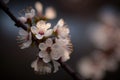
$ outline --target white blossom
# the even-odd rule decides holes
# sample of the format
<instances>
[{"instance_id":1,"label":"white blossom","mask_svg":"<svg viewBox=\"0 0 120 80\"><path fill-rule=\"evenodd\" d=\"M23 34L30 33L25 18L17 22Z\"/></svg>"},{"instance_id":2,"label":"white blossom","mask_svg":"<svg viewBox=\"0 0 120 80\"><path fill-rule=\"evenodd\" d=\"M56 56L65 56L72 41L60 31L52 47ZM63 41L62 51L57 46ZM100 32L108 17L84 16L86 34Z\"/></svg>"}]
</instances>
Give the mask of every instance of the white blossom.
<instances>
[{"instance_id":1,"label":"white blossom","mask_svg":"<svg viewBox=\"0 0 120 80\"><path fill-rule=\"evenodd\" d=\"M39 57L42 58L45 63L47 63L51 61L52 60L56 60L60 59L60 58L62 55L63 51L61 47L60 48L59 44L55 43L54 44L51 38L48 38L45 43L41 43L39 44L39 48L41 51L39 53Z\"/></svg>"},{"instance_id":2,"label":"white blossom","mask_svg":"<svg viewBox=\"0 0 120 80\"><path fill-rule=\"evenodd\" d=\"M49 19L52 19L56 18L56 13L54 9L55 8L49 7L48 7L45 12L45 17Z\"/></svg>"},{"instance_id":3,"label":"white blossom","mask_svg":"<svg viewBox=\"0 0 120 80\"><path fill-rule=\"evenodd\" d=\"M42 13L43 8L42 3L41 4L38 0L35 4L35 7L38 13Z\"/></svg>"},{"instance_id":4,"label":"white blossom","mask_svg":"<svg viewBox=\"0 0 120 80\"><path fill-rule=\"evenodd\" d=\"M35 35L37 39L42 39L44 37L50 37L48 36L52 35L53 30L48 28L52 27L51 26L51 24L49 23L45 23L45 21L44 21L40 20L42 21L37 22L36 26L32 26L31 28L31 32Z\"/></svg>"},{"instance_id":5,"label":"white blossom","mask_svg":"<svg viewBox=\"0 0 120 80\"><path fill-rule=\"evenodd\" d=\"M48 19L52 19L56 18L56 12L53 7L47 7L45 11L45 13L44 17L46 17ZM39 16L43 16L42 11L43 13L43 7L41 3L37 1L35 4L35 7L37 11Z\"/></svg>"},{"instance_id":6,"label":"white blossom","mask_svg":"<svg viewBox=\"0 0 120 80\"><path fill-rule=\"evenodd\" d=\"M43 74L47 74L52 72L52 67L50 63L45 63L41 60L38 58L36 60L32 62L31 67L35 69L33 70L37 73L42 75Z\"/></svg>"},{"instance_id":7,"label":"white blossom","mask_svg":"<svg viewBox=\"0 0 120 80\"><path fill-rule=\"evenodd\" d=\"M78 66L79 72L83 77L89 79L89 78L95 80L99 80L103 78L105 73L104 70L104 68L101 63L100 65L98 61L98 63L93 63L95 62L91 60L93 59L87 58L86 58L82 60L81 61Z\"/></svg>"},{"instance_id":8,"label":"white blossom","mask_svg":"<svg viewBox=\"0 0 120 80\"><path fill-rule=\"evenodd\" d=\"M23 23L27 22L27 19L32 19L35 15L35 11L36 10L32 9L28 12L25 12L25 15L20 17L18 17L18 21L19 20Z\"/></svg>"},{"instance_id":9,"label":"white blossom","mask_svg":"<svg viewBox=\"0 0 120 80\"><path fill-rule=\"evenodd\" d=\"M31 39L32 37L31 32L28 32L22 29L20 30L19 31L18 41L22 44L19 45L21 49L27 48L31 45L32 41Z\"/></svg>"},{"instance_id":10,"label":"white blossom","mask_svg":"<svg viewBox=\"0 0 120 80\"><path fill-rule=\"evenodd\" d=\"M54 28L53 27L54 32L56 32L59 38L64 38L68 37L70 32L68 26L67 28L67 24L66 26L63 19L60 19Z\"/></svg>"},{"instance_id":11,"label":"white blossom","mask_svg":"<svg viewBox=\"0 0 120 80\"><path fill-rule=\"evenodd\" d=\"M64 62L68 60L69 58L70 60L70 54L72 53L73 49L72 45L69 38L63 39L59 38L61 39L57 39L55 40L57 44L61 47L63 51L61 59L63 63Z\"/></svg>"}]
</instances>

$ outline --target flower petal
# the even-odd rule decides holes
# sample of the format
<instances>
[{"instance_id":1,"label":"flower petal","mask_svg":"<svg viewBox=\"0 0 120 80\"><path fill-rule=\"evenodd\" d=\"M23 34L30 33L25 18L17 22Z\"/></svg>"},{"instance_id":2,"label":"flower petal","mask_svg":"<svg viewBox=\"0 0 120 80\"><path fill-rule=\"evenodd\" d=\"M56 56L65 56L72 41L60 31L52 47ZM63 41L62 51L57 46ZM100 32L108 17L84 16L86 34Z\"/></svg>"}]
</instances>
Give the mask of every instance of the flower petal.
<instances>
[{"instance_id":1,"label":"flower petal","mask_svg":"<svg viewBox=\"0 0 120 80\"><path fill-rule=\"evenodd\" d=\"M40 43L39 45L39 49L44 50L46 50L47 47L45 43Z\"/></svg>"},{"instance_id":2,"label":"flower petal","mask_svg":"<svg viewBox=\"0 0 120 80\"><path fill-rule=\"evenodd\" d=\"M53 72L56 73L59 69L60 63L58 63L58 62L53 60L54 70Z\"/></svg>"},{"instance_id":3,"label":"flower petal","mask_svg":"<svg viewBox=\"0 0 120 80\"><path fill-rule=\"evenodd\" d=\"M31 45L32 41L33 40L29 40L29 41L23 43L21 49L27 48Z\"/></svg>"},{"instance_id":4,"label":"flower petal","mask_svg":"<svg viewBox=\"0 0 120 80\"><path fill-rule=\"evenodd\" d=\"M57 26L62 27L64 24L64 20L62 19L60 19L57 24Z\"/></svg>"},{"instance_id":5,"label":"flower petal","mask_svg":"<svg viewBox=\"0 0 120 80\"><path fill-rule=\"evenodd\" d=\"M46 25L46 29L49 29L51 27L51 23L47 23Z\"/></svg>"},{"instance_id":6,"label":"flower petal","mask_svg":"<svg viewBox=\"0 0 120 80\"><path fill-rule=\"evenodd\" d=\"M35 5L35 7L38 13L42 13L43 6L42 5L40 2L36 2Z\"/></svg>"},{"instance_id":7,"label":"flower petal","mask_svg":"<svg viewBox=\"0 0 120 80\"><path fill-rule=\"evenodd\" d=\"M47 19L52 19L56 18L56 10L55 12L54 8L50 7L48 7L45 12L45 17L49 18Z\"/></svg>"},{"instance_id":8,"label":"flower petal","mask_svg":"<svg viewBox=\"0 0 120 80\"><path fill-rule=\"evenodd\" d=\"M39 57L42 58L47 56L47 52L42 50L42 51L39 52Z\"/></svg>"},{"instance_id":9,"label":"flower petal","mask_svg":"<svg viewBox=\"0 0 120 80\"><path fill-rule=\"evenodd\" d=\"M62 54L60 50L52 50L51 55L52 60L56 60L60 59L61 55Z\"/></svg>"},{"instance_id":10,"label":"flower petal","mask_svg":"<svg viewBox=\"0 0 120 80\"><path fill-rule=\"evenodd\" d=\"M34 68L34 71L38 71L38 69L37 60L36 60L32 62L31 67Z\"/></svg>"},{"instance_id":11,"label":"flower petal","mask_svg":"<svg viewBox=\"0 0 120 80\"><path fill-rule=\"evenodd\" d=\"M41 20L39 21L38 21L36 25L38 29L42 29L41 28L43 29L45 26L45 21Z\"/></svg>"},{"instance_id":12,"label":"flower petal","mask_svg":"<svg viewBox=\"0 0 120 80\"><path fill-rule=\"evenodd\" d=\"M51 59L49 55L49 53L47 56L43 58L43 60L46 64L47 63L51 61Z\"/></svg>"},{"instance_id":13,"label":"flower petal","mask_svg":"<svg viewBox=\"0 0 120 80\"><path fill-rule=\"evenodd\" d=\"M34 26L31 27L31 32L34 34L38 34L38 29Z\"/></svg>"},{"instance_id":14,"label":"flower petal","mask_svg":"<svg viewBox=\"0 0 120 80\"><path fill-rule=\"evenodd\" d=\"M53 42L51 38L48 38L45 43L46 43L47 46L50 47L52 46Z\"/></svg>"},{"instance_id":15,"label":"flower petal","mask_svg":"<svg viewBox=\"0 0 120 80\"><path fill-rule=\"evenodd\" d=\"M27 20L27 18L22 16L22 17L17 18L23 23L25 23Z\"/></svg>"},{"instance_id":16,"label":"flower petal","mask_svg":"<svg viewBox=\"0 0 120 80\"><path fill-rule=\"evenodd\" d=\"M34 17L34 15L30 12L26 13L25 12L25 17L27 18L31 18L30 19Z\"/></svg>"},{"instance_id":17,"label":"flower petal","mask_svg":"<svg viewBox=\"0 0 120 80\"><path fill-rule=\"evenodd\" d=\"M22 36L28 36L28 32L22 29L19 30L19 35Z\"/></svg>"},{"instance_id":18,"label":"flower petal","mask_svg":"<svg viewBox=\"0 0 120 80\"><path fill-rule=\"evenodd\" d=\"M48 37L52 35L53 31L53 29L50 29L46 31L44 35L46 37Z\"/></svg>"},{"instance_id":19,"label":"flower petal","mask_svg":"<svg viewBox=\"0 0 120 80\"><path fill-rule=\"evenodd\" d=\"M61 58L62 62L66 62L69 58L70 60L70 55L69 51L65 50L64 49L64 53L63 53Z\"/></svg>"},{"instance_id":20,"label":"flower petal","mask_svg":"<svg viewBox=\"0 0 120 80\"><path fill-rule=\"evenodd\" d=\"M35 35L37 39L41 39L45 36L38 34L36 35Z\"/></svg>"}]
</instances>

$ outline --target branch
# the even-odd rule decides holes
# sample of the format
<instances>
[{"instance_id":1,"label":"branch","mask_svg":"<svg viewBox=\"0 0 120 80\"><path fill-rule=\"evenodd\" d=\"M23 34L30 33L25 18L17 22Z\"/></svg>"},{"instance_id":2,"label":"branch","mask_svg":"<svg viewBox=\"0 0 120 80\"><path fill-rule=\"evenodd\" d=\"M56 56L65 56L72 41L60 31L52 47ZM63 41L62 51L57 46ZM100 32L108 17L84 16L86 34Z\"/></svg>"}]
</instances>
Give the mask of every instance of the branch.
<instances>
[{"instance_id":1,"label":"branch","mask_svg":"<svg viewBox=\"0 0 120 80\"><path fill-rule=\"evenodd\" d=\"M70 75L72 76L74 80L84 80L81 75L76 73L72 68L65 63L64 64L61 60L57 61L60 63L62 68Z\"/></svg>"},{"instance_id":2,"label":"branch","mask_svg":"<svg viewBox=\"0 0 120 80\"><path fill-rule=\"evenodd\" d=\"M0 7L10 18L14 21L16 26L19 27L20 27L27 31L27 29L28 29L26 25L25 25L14 16L5 3L1 0L0 1Z\"/></svg>"},{"instance_id":3,"label":"branch","mask_svg":"<svg viewBox=\"0 0 120 80\"><path fill-rule=\"evenodd\" d=\"M0 7L10 18L14 21L16 26L19 27L24 28L22 29L27 30L28 29L26 25L25 25L14 16L5 3L1 0L0 1ZM60 59L59 62L64 70L70 75L72 76L74 80L84 80L80 78L82 77L76 73L74 73L76 72L72 69L66 64L62 62L61 61Z\"/></svg>"}]
</instances>

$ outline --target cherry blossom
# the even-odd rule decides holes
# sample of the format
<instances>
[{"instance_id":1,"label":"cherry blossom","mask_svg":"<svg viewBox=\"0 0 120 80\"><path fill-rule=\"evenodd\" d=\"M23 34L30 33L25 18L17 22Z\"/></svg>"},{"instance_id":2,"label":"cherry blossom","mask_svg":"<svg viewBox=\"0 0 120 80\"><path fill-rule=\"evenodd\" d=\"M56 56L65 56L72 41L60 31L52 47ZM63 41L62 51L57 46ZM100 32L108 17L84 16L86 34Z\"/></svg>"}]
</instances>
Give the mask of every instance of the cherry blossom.
<instances>
[{"instance_id":1,"label":"cherry blossom","mask_svg":"<svg viewBox=\"0 0 120 80\"><path fill-rule=\"evenodd\" d=\"M22 29L20 30L19 31L19 36L17 37L18 39L17 40L22 44L19 45L21 49L28 48L31 44L32 42L31 37L32 39L31 32L28 32Z\"/></svg>"},{"instance_id":2,"label":"cherry blossom","mask_svg":"<svg viewBox=\"0 0 120 80\"><path fill-rule=\"evenodd\" d=\"M51 24L49 23L45 23L45 21L40 20L42 21L37 22L36 26L32 26L31 28L31 32L35 35L37 39L42 39L44 37L48 37L52 34L53 30L48 28L52 27L51 26Z\"/></svg>"}]
</instances>

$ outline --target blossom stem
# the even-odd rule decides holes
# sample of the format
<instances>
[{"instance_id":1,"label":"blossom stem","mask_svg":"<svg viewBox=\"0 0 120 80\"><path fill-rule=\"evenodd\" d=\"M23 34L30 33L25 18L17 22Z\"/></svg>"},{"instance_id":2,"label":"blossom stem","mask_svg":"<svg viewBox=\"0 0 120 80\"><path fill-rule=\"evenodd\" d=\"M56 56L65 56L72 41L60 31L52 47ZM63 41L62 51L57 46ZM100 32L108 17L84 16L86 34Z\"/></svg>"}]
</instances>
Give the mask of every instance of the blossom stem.
<instances>
[{"instance_id":1,"label":"blossom stem","mask_svg":"<svg viewBox=\"0 0 120 80\"><path fill-rule=\"evenodd\" d=\"M20 27L27 31L28 29L26 25L25 25L14 16L7 6L3 1L4 0L0 0L0 7L10 18L14 21L16 26L19 27Z\"/></svg>"},{"instance_id":2,"label":"blossom stem","mask_svg":"<svg viewBox=\"0 0 120 80\"><path fill-rule=\"evenodd\" d=\"M81 75L76 73L72 68L65 63L64 63L60 60L57 61L61 64L61 67L72 77L73 77L74 80L84 80L81 76Z\"/></svg>"},{"instance_id":3,"label":"blossom stem","mask_svg":"<svg viewBox=\"0 0 120 80\"><path fill-rule=\"evenodd\" d=\"M27 26L22 23L22 22L17 19L9 9L5 3L1 0L0 1L0 7L11 19L15 22L15 26L20 27L27 31L28 30ZM68 66L68 65L62 62L60 61L62 60L57 61L60 63L62 68L69 74L73 77L74 80L83 80L81 76L76 73L75 72L75 71Z\"/></svg>"}]
</instances>

